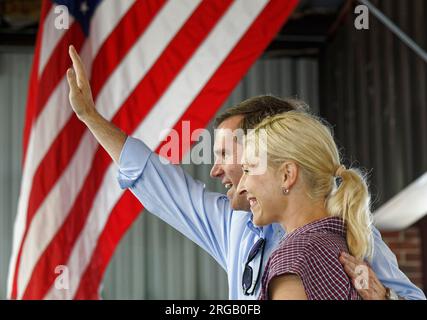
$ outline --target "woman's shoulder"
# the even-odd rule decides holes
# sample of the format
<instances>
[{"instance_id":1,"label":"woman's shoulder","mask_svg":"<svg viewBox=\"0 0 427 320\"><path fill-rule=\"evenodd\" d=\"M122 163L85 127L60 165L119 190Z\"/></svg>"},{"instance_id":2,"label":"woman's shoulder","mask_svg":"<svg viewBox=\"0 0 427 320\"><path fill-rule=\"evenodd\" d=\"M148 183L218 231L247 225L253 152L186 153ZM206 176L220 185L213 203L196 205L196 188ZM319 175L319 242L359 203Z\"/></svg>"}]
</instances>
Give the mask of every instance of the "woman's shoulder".
<instances>
[{"instance_id":1,"label":"woman's shoulder","mask_svg":"<svg viewBox=\"0 0 427 320\"><path fill-rule=\"evenodd\" d=\"M283 239L279 245L270 256L266 268L267 271L265 275L268 279L268 281L275 276L290 273L296 274L302 277L305 273L305 269L308 264L309 255L308 244L310 243L310 239L305 235L299 235L301 236Z\"/></svg>"},{"instance_id":2,"label":"woman's shoulder","mask_svg":"<svg viewBox=\"0 0 427 320\"><path fill-rule=\"evenodd\" d=\"M301 233L295 235L284 239L280 244L272 256L276 259L285 256L289 258L296 257L300 259L321 255L322 256L327 256L339 254L342 251L348 251L345 237L342 235L321 230L312 230L312 231Z\"/></svg>"},{"instance_id":3,"label":"woman's shoulder","mask_svg":"<svg viewBox=\"0 0 427 320\"><path fill-rule=\"evenodd\" d=\"M281 265L286 264L294 264L297 262L302 265L304 264L306 259L310 254L310 249L313 245L313 241L317 241L313 237L313 235L307 234L300 234L295 236L289 237L285 237L280 243L276 250L271 254L270 261L272 265L279 264Z\"/></svg>"}]
</instances>

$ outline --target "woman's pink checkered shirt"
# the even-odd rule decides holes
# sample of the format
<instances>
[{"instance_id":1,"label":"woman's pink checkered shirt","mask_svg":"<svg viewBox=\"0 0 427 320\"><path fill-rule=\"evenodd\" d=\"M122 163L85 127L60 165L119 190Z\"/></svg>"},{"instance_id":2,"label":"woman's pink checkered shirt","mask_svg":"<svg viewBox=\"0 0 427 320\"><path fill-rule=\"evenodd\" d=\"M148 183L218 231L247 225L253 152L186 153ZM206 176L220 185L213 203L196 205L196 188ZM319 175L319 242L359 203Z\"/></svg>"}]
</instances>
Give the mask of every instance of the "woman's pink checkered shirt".
<instances>
[{"instance_id":1,"label":"woman's pink checkered shirt","mask_svg":"<svg viewBox=\"0 0 427 320\"><path fill-rule=\"evenodd\" d=\"M346 240L346 229L342 219L335 217L329 217L312 222L297 229L284 238L268 260L262 280L262 285L261 294L259 298L263 300L269 299L268 292L268 286L270 282L274 277L286 274L296 274L301 278L308 300L358 300L360 297L351 282L339 260L339 256L342 251L348 252Z\"/></svg>"}]
</instances>

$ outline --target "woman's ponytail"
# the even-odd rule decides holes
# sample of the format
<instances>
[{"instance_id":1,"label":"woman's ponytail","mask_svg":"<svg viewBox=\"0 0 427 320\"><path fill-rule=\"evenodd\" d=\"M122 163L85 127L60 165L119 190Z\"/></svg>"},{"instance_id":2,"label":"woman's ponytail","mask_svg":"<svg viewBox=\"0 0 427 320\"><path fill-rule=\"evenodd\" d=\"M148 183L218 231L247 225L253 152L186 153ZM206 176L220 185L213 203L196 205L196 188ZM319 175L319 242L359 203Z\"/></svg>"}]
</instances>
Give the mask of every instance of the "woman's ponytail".
<instances>
[{"instance_id":1,"label":"woman's ponytail","mask_svg":"<svg viewBox=\"0 0 427 320\"><path fill-rule=\"evenodd\" d=\"M372 257L372 233L371 231L372 221L370 209L370 197L367 184L365 179L361 172L357 169L346 169L342 166L338 166L334 176L341 178L339 186L331 194L327 199L326 204L326 208L331 216L341 217L345 221L347 228L347 243L351 254L357 258L362 259Z\"/></svg>"}]
</instances>

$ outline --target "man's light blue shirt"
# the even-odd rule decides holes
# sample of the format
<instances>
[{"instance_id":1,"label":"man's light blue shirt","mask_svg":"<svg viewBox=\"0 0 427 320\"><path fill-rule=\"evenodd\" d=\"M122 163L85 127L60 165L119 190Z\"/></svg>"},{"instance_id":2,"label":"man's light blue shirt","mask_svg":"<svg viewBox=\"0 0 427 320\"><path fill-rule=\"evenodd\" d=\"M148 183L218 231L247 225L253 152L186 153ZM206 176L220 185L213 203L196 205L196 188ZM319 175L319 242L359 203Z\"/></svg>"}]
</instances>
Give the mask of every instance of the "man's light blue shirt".
<instances>
[{"instance_id":1,"label":"man's light blue shirt","mask_svg":"<svg viewBox=\"0 0 427 320\"><path fill-rule=\"evenodd\" d=\"M222 267L228 273L229 299L257 299L260 291L260 279L256 287L255 294L248 296L243 293L241 282L244 268L249 252L258 239L263 236L266 240L266 244L261 274L270 255L284 235L284 231L278 223L263 227L256 227L252 222L252 213L232 210L228 198L223 194L207 191L202 183L195 180L180 167L176 165L166 164L141 141L132 137L128 137L122 150L119 162L119 172L118 181L122 189L129 188L145 207L149 211L182 233L209 253ZM425 299L423 292L409 281L406 275L399 270L396 257L382 240L379 230L374 229L374 253L371 266L382 284L394 290L398 295L408 299ZM256 280L261 254L251 264Z\"/></svg>"}]
</instances>

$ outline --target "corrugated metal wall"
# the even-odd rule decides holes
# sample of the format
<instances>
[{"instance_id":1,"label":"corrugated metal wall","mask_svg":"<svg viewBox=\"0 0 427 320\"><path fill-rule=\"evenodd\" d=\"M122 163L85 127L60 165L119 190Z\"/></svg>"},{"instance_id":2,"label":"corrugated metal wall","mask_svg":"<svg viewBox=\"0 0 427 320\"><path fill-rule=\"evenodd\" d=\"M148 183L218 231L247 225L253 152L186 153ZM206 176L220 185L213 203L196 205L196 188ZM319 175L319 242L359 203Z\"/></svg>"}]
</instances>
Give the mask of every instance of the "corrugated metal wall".
<instances>
[{"instance_id":1,"label":"corrugated metal wall","mask_svg":"<svg viewBox=\"0 0 427 320\"><path fill-rule=\"evenodd\" d=\"M370 19L370 30L357 31L353 24L355 15L349 13L333 39L325 47L319 59L320 99L320 113L335 125L335 134L347 157L347 163L355 162L371 171L371 190L376 201L373 207L377 207L397 193L427 170L427 98L426 94L427 74L426 63L421 60L371 14ZM427 2L423 0L402 1L398 0L377 0L371 2L394 21L406 33L424 48L427 48Z\"/></svg>"},{"instance_id":2,"label":"corrugated metal wall","mask_svg":"<svg viewBox=\"0 0 427 320\"><path fill-rule=\"evenodd\" d=\"M137 220L120 244L106 273L103 290L103 297L109 299L227 299L227 285L225 272L215 263L213 259L180 234L153 216L144 213ZM21 142L28 77L32 56L31 52L18 52L13 48L9 50L0 49L0 108L1 112L0 123L0 139L3 150L0 157L0 298L5 298L7 272L11 246L13 224L16 211L21 175ZM256 63L225 104L222 110L246 98L259 94L270 93L281 96L297 96L306 100L315 108L318 104L318 74L316 61L304 59L282 59L278 60L262 59ZM205 182L208 188L214 190L222 190L222 186L209 178L210 165L195 166L187 165L185 167L194 177Z\"/></svg>"}]
</instances>

